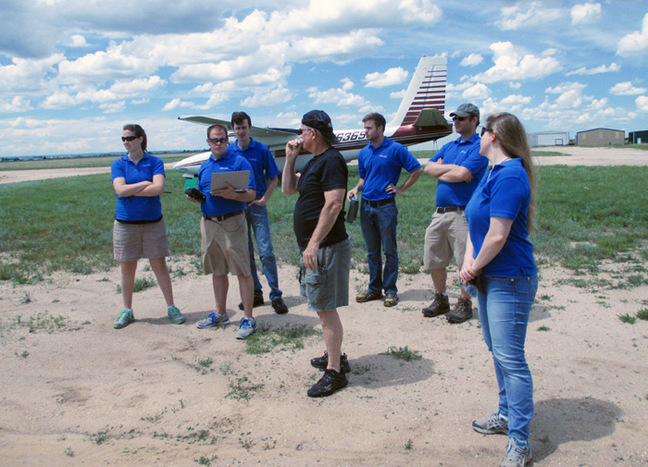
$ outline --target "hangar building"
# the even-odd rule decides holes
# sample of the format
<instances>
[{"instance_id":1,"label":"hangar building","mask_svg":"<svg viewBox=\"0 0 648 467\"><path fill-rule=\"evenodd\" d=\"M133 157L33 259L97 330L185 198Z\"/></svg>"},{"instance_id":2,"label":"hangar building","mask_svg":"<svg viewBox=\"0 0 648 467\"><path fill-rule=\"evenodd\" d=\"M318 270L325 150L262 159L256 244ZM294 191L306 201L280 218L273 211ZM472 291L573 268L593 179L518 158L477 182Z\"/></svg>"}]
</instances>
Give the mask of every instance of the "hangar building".
<instances>
[{"instance_id":1,"label":"hangar building","mask_svg":"<svg viewBox=\"0 0 648 467\"><path fill-rule=\"evenodd\" d=\"M576 136L576 144L579 146L597 146L620 145L624 145L625 135L625 130L618 130L603 128L594 129L578 132Z\"/></svg>"}]
</instances>

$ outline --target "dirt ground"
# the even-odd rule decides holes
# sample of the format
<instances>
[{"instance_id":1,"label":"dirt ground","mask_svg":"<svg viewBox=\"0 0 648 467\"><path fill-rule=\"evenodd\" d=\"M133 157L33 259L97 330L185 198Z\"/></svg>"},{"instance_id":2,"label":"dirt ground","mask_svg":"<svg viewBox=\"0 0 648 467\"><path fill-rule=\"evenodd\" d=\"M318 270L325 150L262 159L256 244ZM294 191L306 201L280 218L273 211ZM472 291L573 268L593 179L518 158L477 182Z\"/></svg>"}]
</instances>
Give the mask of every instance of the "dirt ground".
<instances>
[{"instance_id":1,"label":"dirt ground","mask_svg":"<svg viewBox=\"0 0 648 467\"><path fill-rule=\"evenodd\" d=\"M499 465L507 438L479 435L470 428L471 420L496 410L497 390L492 361L484 345L477 316L465 323L451 326L444 318L424 318L420 310L431 301L431 279L425 274L400 276L400 304L391 309L378 302L354 303L339 310L345 329L344 347L352 368L349 387L328 398L313 400L305 392L321 375L308 361L324 351L321 336L307 337L301 350L276 348L270 353L251 356L234 336L241 316L236 279L232 279L227 309L233 324L223 329L198 330L194 324L214 308L210 278L192 273L174 279L175 300L187 318L186 325L170 325L159 289L154 288L135 294L135 323L116 331L111 324L121 306L118 268L107 272L85 275L57 274L41 284L20 286L0 281L0 465L270 465L275 466L408 465L478 466ZM537 465L568 466L648 465L648 321L624 324L618 316L648 308L647 287L603 287L603 278L622 285L632 265L606 263L596 277L584 277L540 261L540 286L528 330L527 353L535 384L535 414L531 427L531 442ZM290 313L276 316L268 303L254 310L260 324L272 328L296 324L319 330L318 321L300 296L294 266L281 265L280 282ZM648 160L646 151L595 150L600 165L634 163ZM407 361L388 355L389 347L406 347L423 358ZM366 275L352 270L351 296L366 286ZM189 258L171 257L172 269L194 270ZM577 151L564 159L574 162L594 157ZM541 158L538 163L564 164L562 156ZM141 262L138 277L153 275ZM458 290L454 281L450 290L453 303Z\"/></svg>"}]
</instances>

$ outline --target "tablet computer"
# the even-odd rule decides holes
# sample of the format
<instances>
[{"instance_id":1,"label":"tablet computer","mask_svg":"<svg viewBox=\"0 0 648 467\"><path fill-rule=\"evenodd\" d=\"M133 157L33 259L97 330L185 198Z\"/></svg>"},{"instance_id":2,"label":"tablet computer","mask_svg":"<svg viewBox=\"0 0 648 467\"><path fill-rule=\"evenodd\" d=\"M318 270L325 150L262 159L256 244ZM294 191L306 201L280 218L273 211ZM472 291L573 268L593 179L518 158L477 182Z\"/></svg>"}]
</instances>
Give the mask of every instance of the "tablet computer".
<instances>
[{"instance_id":1,"label":"tablet computer","mask_svg":"<svg viewBox=\"0 0 648 467\"><path fill-rule=\"evenodd\" d=\"M247 191L248 187L250 172L249 170L244 170L242 171L218 172L212 173L211 180L211 185L210 192L213 193L216 189L226 188L228 182L237 192L242 192Z\"/></svg>"}]
</instances>

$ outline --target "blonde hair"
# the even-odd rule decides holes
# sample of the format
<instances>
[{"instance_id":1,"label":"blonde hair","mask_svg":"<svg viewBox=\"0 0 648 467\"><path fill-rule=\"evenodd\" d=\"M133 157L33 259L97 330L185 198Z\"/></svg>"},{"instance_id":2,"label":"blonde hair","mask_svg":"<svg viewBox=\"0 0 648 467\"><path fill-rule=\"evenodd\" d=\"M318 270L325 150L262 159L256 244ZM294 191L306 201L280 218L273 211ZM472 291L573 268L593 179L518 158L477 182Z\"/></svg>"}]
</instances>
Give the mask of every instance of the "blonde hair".
<instances>
[{"instance_id":1,"label":"blonde hair","mask_svg":"<svg viewBox=\"0 0 648 467\"><path fill-rule=\"evenodd\" d=\"M535 172L530 149L525 128L516 116L509 113L503 112L490 115L487 119L486 126L496 135L500 145L509 157L514 158L520 158L528 177L530 188L530 199L528 211L528 218L527 227L529 232L533 231L536 208L536 181Z\"/></svg>"}]
</instances>

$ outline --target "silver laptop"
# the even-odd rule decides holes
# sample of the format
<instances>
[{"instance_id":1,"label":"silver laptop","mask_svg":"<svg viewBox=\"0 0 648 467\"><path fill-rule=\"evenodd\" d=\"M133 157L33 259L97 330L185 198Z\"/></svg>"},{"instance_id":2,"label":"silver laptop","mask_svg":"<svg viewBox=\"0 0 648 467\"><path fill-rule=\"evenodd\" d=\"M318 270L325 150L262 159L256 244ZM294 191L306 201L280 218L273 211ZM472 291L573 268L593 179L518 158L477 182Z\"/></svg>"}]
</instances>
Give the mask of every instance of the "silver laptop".
<instances>
[{"instance_id":1,"label":"silver laptop","mask_svg":"<svg viewBox=\"0 0 648 467\"><path fill-rule=\"evenodd\" d=\"M250 171L248 170L244 170L242 171L220 172L212 173L211 180L211 187L210 191L213 195L214 190L226 188L228 182L237 192L242 192L247 191L249 181Z\"/></svg>"}]
</instances>

